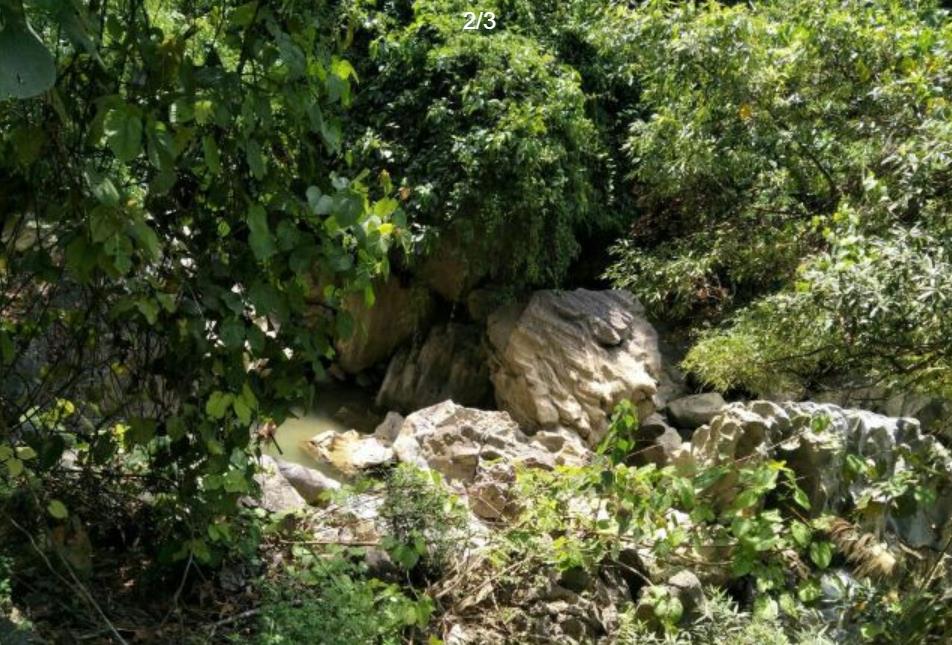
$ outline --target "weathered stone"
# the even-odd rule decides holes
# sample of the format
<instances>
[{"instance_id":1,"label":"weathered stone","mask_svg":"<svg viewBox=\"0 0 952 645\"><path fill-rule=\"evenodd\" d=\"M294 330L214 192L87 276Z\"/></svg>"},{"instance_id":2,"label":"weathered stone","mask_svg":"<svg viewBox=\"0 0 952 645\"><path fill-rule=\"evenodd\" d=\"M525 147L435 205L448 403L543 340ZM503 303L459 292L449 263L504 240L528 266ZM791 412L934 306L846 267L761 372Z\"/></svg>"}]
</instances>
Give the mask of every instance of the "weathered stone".
<instances>
[{"instance_id":1,"label":"weathered stone","mask_svg":"<svg viewBox=\"0 0 952 645\"><path fill-rule=\"evenodd\" d=\"M641 418L647 417L655 408L658 379L662 371L655 330L645 318L643 308L629 293L620 291L592 291L582 289L570 292L546 291L535 292L527 303L504 306L491 315L488 322L488 334L492 350L491 376L498 405L529 431L561 427L577 432L589 445L595 445L606 432L610 415L620 400L627 399L636 404Z\"/></svg>"},{"instance_id":2,"label":"weathered stone","mask_svg":"<svg viewBox=\"0 0 952 645\"><path fill-rule=\"evenodd\" d=\"M486 402L491 392L486 354L482 344L482 335L479 328L453 323L432 328L423 344L403 348L393 356L375 401L379 407L407 412L422 408L449 399L465 406L478 406Z\"/></svg>"},{"instance_id":3,"label":"weathered stone","mask_svg":"<svg viewBox=\"0 0 952 645\"><path fill-rule=\"evenodd\" d=\"M573 442L564 436L546 435L546 443L527 437L506 412L476 410L460 406L450 400L408 415L392 447L395 455L400 461L437 470L449 479L469 484L475 481L479 470L498 460L511 465L519 464L550 469L559 464L581 464L588 452L577 440Z\"/></svg>"},{"instance_id":4,"label":"weathered stone","mask_svg":"<svg viewBox=\"0 0 952 645\"><path fill-rule=\"evenodd\" d=\"M280 473L308 503L313 504L319 501L323 493L327 491L340 489L341 485L339 481L315 469L281 459L274 459Z\"/></svg>"},{"instance_id":5,"label":"weathered stone","mask_svg":"<svg viewBox=\"0 0 952 645\"><path fill-rule=\"evenodd\" d=\"M490 288L482 288L471 291L466 300L467 311L471 319L481 323L486 321L492 313L505 304L511 297L506 290Z\"/></svg>"},{"instance_id":6,"label":"weathered stone","mask_svg":"<svg viewBox=\"0 0 952 645\"><path fill-rule=\"evenodd\" d=\"M708 423L727 405L720 393L713 392L686 396L669 402L666 409L668 417L677 428L684 430L693 430Z\"/></svg>"},{"instance_id":7,"label":"weathered stone","mask_svg":"<svg viewBox=\"0 0 952 645\"><path fill-rule=\"evenodd\" d=\"M683 570L670 577L665 584L674 591L674 595L681 601L684 612L684 618L689 621L696 617L703 606L705 600L701 582L695 574L687 570Z\"/></svg>"},{"instance_id":8,"label":"weathered stone","mask_svg":"<svg viewBox=\"0 0 952 645\"><path fill-rule=\"evenodd\" d=\"M393 451L373 436L363 436L353 430L342 432L327 430L314 436L303 444L303 449L321 465L331 467L345 477L350 477L362 471L390 462L393 458Z\"/></svg>"},{"instance_id":9,"label":"weathered stone","mask_svg":"<svg viewBox=\"0 0 952 645\"><path fill-rule=\"evenodd\" d=\"M809 498L812 513L830 512L842 516L862 503L865 508L863 522L869 530L891 529L911 546L939 548L952 532L952 456L934 437L923 434L917 420L906 418L892 418L866 411L846 409L830 404L757 402L731 404L708 425L697 430L690 444L695 467L725 464L751 466L764 459L784 460L796 474L798 482ZM911 469L914 462L927 462L938 475L931 475L928 482L937 492L935 504L917 506L912 513L897 513L874 485ZM736 467L720 479L709 490L721 504L729 503L736 494ZM863 462L876 465L870 472L849 474L847 455L854 455Z\"/></svg>"},{"instance_id":10,"label":"weathered stone","mask_svg":"<svg viewBox=\"0 0 952 645\"><path fill-rule=\"evenodd\" d=\"M656 413L651 415L639 424L635 447L633 453L633 462L639 465L653 463L662 466L672 463L683 442L680 434L664 420L662 416Z\"/></svg>"},{"instance_id":11,"label":"weathered stone","mask_svg":"<svg viewBox=\"0 0 952 645\"><path fill-rule=\"evenodd\" d=\"M894 392L882 387L844 387L839 389L825 390L816 393L810 397L813 401L831 403L844 407L868 409L891 417L913 417L919 421L924 432L945 438L947 442L952 441L952 400L911 392Z\"/></svg>"},{"instance_id":12,"label":"weathered stone","mask_svg":"<svg viewBox=\"0 0 952 645\"><path fill-rule=\"evenodd\" d=\"M351 296L345 301L344 310L354 318L354 331L350 336L337 342L338 364L347 373L356 374L386 359L401 345L426 324L432 312L433 300L426 288L418 286L403 286L397 278L391 278L385 282L377 282L374 286L375 299L373 306L368 306L362 294Z\"/></svg>"},{"instance_id":13,"label":"weathered stone","mask_svg":"<svg viewBox=\"0 0 952 645\"><path fill-rule=\"evenodd\" d=\"M388 412L384 419L375 429L373 434L375 438L389 445L393 443L397 437L405 419L401 414L394 412Z\"/></svg>"},{"instance_id":14,"label":"weathered stone","mask_svg":"<svg viewBox=\"0 0 952 645\"><path fill-rule=\"evenodd\" d=\"M261 494L257 502L260 507L270 512L277 513L297 510L307 506L306 501L281 473L277 462L266 454L259 458L259 471L254 477L261 490Z\"/></svg>"}]
</instances>

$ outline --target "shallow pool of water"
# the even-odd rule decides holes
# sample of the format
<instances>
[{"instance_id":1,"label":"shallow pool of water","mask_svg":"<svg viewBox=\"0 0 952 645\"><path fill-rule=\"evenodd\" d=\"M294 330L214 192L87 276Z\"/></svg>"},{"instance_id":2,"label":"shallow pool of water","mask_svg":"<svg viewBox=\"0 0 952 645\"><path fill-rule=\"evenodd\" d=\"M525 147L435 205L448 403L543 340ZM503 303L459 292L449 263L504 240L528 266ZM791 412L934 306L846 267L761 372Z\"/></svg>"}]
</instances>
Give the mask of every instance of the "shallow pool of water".
<instances>
[{"instance_id":1,"label":"shallow pool of water","mask_svg":"<svg viewBox=\"0 0 952 645\"><path fill-rule=\"evenodd\" d=\"M315 467L315 462L302 447L303 443L319 433L327 430L344 431L354 429L364 433L372 432L380 416L374 412L371 395L363 390L338 387L331 387L320 392L313 408L306 412L301 412L299 418L288 418L275 432L275 440L263 447L263 452L268 455L311 467Z\"/></svg>"}]
</instances>

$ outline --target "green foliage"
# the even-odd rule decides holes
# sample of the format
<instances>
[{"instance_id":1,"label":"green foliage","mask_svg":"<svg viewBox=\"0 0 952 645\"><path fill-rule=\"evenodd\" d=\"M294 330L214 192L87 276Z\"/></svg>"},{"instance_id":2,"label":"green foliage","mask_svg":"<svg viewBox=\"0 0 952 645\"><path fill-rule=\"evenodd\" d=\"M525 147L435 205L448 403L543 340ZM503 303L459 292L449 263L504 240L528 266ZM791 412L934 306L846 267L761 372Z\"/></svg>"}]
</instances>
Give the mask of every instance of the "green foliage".
<instances>
[{"instance_id":1,"label":"green foliage","mask_svg":"<svg viewBox=\"0 0 952 645\"><path fill-rule=\"evenodd\" d=\"M253 642L262 645L317 643L324 645L349 645L356 643L398 644L405 642L403 635L406 630L425 627L433 610L433 603L426 595L417 600L407 596L397 587L366 576L362 566L352 562L346 553L317 553L302 547L294 547L293 561L280 578L268 582L260 615L260 629Z\"/></svg>"},{"instance_id":2,"label":"green foliage","mask_svg":"<svg viewBox=\"0 0 952 645\"><path fill-rule=\"evenodd\" d=\"M915 229L893 231L886 237L865 236L859 233L830 238L830 250L812 258L799 273L795 287L765 298L737 314L726 329L706 333L688 355L684 365L718 388L742 387L758 394L795 389L809 377L815 382L833 381L845 374L883 386L948 396L952 393L952 319L945 312L952 311L952 236L938 237Z\"/></svg>"},{"instance_id":3,"label":"green foliage","mask_svg":"<svg viewBox=\"0 0 952 645\"><path fill-rule=\"evenodd\" d=\"M409 570L420 564L430 573L439 574L449 562L451 556L465 547L465 541L469 538L467 508L447 488L440 474L434 470L422 470L408 464L401 464L388 474L385 484L385 495L381 513L388 526L388 533L383 541L383 545L397 564Z\"/></svg>"},{"instance_id":4,"label":"green foliage","mask_svg":"<svg viewBox=\"0 0 952 645\"><path fill-rule=\"evenodd\" d=\"M620 560L622 552L634 550L657 571L695 570L699 574L732 581L731 588L741 588L746 583L754 595L750 606L754 619L739 614L731 621L716 617L723 611L737 612L736 607L715 605L695 625L679 623L683 606L662 586L649 586L643 599L652 604L665 629L667 642L749 642L775 631L769 642L825 642L814 632L799 637L799 629L830 622L829 613L821 620L817 611L837 614L836 639L860 639L888 633L896 638L920 640L947 633L949 616L939 603L940 585L934 571L914 566L898 576L894 557L869 536L862 540L851 523L813 509L794 472L782 462L750 460L704 468L694 471L651 465L635 468L613 457L611 437L592 465L548 471L525 469L518 475L520 516L502 535L495 558L500 568L521 567L527 577L549 571L562 575L578 568L594 576L605 567L631 572ZM871 471L867 482L887 504L897 502L911 490ZM848 562L857 578L843 598L831 598L821 588L828 587ZM928 464L914 464L915 479L920 484L931 477ZM918 594L925 607L909 612L914 603L903 603L904 594ZM629 426L624 405L612 421L616 429ZM859 518L870 511L862 501L844 511ZM646 634L649 626L632 626L636 634ZM815 427L821 428L825 420L818 416Z\"/></svg>"},{"instance_id":5,"label":"green foliage","mask_svg":"<svg viewBox=\"0 0 952 645\"><path fill-rule=\"evenodd\" d=\"M621 645L714 645L722 643L742 645L832 645L835 641L824 635L822 629L815 625L809 625L799 629L791 637L779 620L741 611L735 602L721 590L711 589L705 593L705 600L696 619L681 630L658 635L646 625L635 618L633 609L623 613L617 642Z\"/></svg>"},{"instance_id":6,"label":"green foliage","mask_svg":"<svg viewBox=\"0 0 952 645\"><path fill-rule=\"evenodd\" d=\"M84 488L109 498L128 472L164 519L154 526L166 557L210 559L228 539L236 499L253 491L252 425L282 417L313 392L313 384L333 355L333 339L351 324L340 304L349 293L368 294L373 279L388 270L388 250L403 243L404 219L385 176L378 182L348 166L341 145L341 112L350 102L354 72L323 22L332 14L321 2L57 2L27 2L27 15L57 62L55 86L40 98L0 102L0 209L4 214L0 250L0 445L3 477L45 499L51 481L64 474L60 456L70 448ZM75 503L40 499L55 521Z\"/></svg>"},{"instance_id":7,"label":"green foliage","mask_svg":"<svg viewBox=\"0 0 952 645\"><path fill-rule=\"evenodd\" d=\"M486 3L480 10L495 10L499 26L491 32L462 31L462 12L474 8L461 0L429 0L408 5L398 4L376 9L369 3L357 3L358 20L369 29L357 39L368 40L367 85L357 100L354 116L364 133L354 146L405 179L407 213L426 249L441 247L466 259L468 272L519 285L558 284L579 252L578 236L608 226L615 216L610 208L603 147L599 131L589 117L579 75L531 32L552 27L545 12L528 7L530 3ZM514 4L522 10L509 12ZM529 25L520 29L520 19Z\"/></svg>"},{"instance_id":8,"label":"green foliage","mask_svg":"<svg viewBox=\"0 0 952 645\"><path fill-rule=\"evenodd\" d=\"M706 380L722 388L738 385L762 392L852 370L875 380L895 373L936 390L948 389L948 330L933 315L950 307L941 291L947 283L948 214L950 210L949 153L952 148L949 57L952 50L952 29L947 15L930 3L808 1L795 3L767 2L737 6L653 3L626 14L634 71L643 87L640 117L632 126L628 147L641 210L631 237L616 248L618 262L608 274L619 285L631 288L659 315L684 317L700 313L719 315L741 306L727 332L710 334L687 362Z\"/></svg>"}]
</instances>

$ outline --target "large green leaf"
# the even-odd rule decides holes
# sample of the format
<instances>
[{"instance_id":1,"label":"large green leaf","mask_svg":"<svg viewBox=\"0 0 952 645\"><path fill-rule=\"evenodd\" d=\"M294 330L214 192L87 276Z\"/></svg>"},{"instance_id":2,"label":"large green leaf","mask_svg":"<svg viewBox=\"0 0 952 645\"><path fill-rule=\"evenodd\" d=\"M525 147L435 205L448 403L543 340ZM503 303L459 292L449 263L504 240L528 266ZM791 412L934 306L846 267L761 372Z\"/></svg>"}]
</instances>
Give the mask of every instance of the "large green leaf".
<instances>
[{"instance_id":1,"label":"large green leaf","mask_svg":"<svg viewBox=\"0 0 952 645\"><path fill-rule=\"evenodd\" d=\"M141 119L134 112L131 108L124 107L111 110L107 113L104 122L104 132L107 144L120 161L127 162L138 156L141 150L143 128Z\"/></svg>"},{"instance_id":2,"label":"large green leaf","mask_svg":"<svg viewBox=\"0 0 952 645\"><path fill-rule=\"evenodd\" d=\"M10 98L24 99L39 95L48 90L54 85L56 76L54 59L27 22L18 3L0 3L0 22L5 23L0 33L0 100Z\"/></svg>"}]
</instances>

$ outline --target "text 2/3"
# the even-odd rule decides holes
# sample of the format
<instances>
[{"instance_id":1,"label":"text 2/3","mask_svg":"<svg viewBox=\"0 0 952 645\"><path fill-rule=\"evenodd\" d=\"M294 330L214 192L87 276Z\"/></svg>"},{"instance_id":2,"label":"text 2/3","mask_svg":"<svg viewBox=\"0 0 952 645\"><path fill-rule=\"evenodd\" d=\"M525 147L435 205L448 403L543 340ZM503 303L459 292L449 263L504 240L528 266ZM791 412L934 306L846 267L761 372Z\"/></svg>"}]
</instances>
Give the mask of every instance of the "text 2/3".
<instances>
[{"instance_id":1,"label":"text 2/3","mask_svg":"<svg viewBox=\"0 0 952 645\"><path fill-rule=\"evenodd\" d=\"M496 26L496 17L494 13L490 12L479 12L478 14L473 12L466 12L461 15L467 19L462 30L478 30L481 28L487 30L493 30Z\"/></svg>"}]
</instances>

